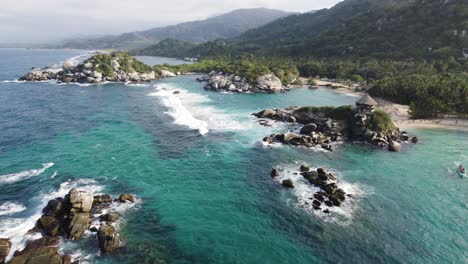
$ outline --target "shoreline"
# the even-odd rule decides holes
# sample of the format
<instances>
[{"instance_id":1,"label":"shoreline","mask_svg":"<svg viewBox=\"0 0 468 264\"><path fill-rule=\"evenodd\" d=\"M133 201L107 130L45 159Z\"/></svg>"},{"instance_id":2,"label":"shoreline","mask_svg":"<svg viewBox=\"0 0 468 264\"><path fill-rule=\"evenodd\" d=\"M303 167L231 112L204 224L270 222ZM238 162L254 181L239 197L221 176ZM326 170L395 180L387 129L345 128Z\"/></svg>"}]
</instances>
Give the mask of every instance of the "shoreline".
<instances>
[{"instance_id":1,"label":"shoreline","mask_svg":"<svg viewBox=\"0 0 468 264\"><path fill-rule=\"evenodd\" d=\"M374 98L379 104L378 108L386 112L390 115L396 126L402 129L440 129L465 132L468 132L468 120L464 119L449 118L439 119L441 118L421 119L411 119L409 113L409 106L391 102L385 99L379 98ZM356 91L350 87L343 84L335 83L335 86L329 86L333 83L317 80L316 81L318 87L325 88L340 94L353 94L357 96L362 96L366 93Z\"/></svg>"}]
</instances>

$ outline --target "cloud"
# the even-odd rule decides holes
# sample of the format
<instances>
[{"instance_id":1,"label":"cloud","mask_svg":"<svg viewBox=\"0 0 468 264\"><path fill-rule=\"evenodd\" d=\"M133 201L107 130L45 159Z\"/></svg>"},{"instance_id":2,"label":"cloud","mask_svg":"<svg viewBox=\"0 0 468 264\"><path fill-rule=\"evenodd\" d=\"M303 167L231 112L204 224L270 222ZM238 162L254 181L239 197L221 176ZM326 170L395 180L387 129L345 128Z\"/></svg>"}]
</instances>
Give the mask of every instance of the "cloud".
<instances>
[{"instance_id":1,"label":"cloud","mask_svg":"<svg viewBox=\"0 0 468 264\"><path fill-rule=\"evenodd\" d=\"M312 10L330 7L341 0L295 0L293 5L291 1L277 0L200 0L196 1L180 0L161 1L157 0L42 0L16 0L14 1L4 1L0 15L0 42L28 42L37 41L46 42L76 35L94 35L113 34L131 31L148 29L154 27L173 24L181 22L204 19L211 16L240 8L247 8L264 7L299 12L306 12Z\"/></svg>"}]
</instances>

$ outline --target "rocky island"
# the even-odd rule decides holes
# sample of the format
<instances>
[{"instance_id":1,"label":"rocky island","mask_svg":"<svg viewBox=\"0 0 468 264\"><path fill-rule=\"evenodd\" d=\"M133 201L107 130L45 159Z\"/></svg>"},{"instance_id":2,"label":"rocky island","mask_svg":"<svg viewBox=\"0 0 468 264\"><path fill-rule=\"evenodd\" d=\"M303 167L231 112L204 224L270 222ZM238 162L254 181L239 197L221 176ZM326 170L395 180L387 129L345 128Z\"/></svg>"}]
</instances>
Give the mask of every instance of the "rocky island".
<instances>
[{"instance_id":1,"label":"rocky island","mask_svg":"<svg viewBox=\"0 0 468 264\"><path fill-rule=\"evenodd\" d=\"M105 254L113 252L119 249L122 244L117 223L120 217L119 213L112 211L112 207L117 203L135 203L136 199L133 195L127 194L122 194L115 200L108 194L92 196L93 194L75 189L71 189L65 197L60 197L49 201L46 207L43 208L42 215L38 220L35 227L28 232L33 233L40 233L43 237L36 240L28 241L23 250L14 252L13 256L8 263L13 264L54 263L69 264L73 262L70 256L60 254L58 247L62 239L76 240L83 239L86 233L94 233L97 238L97 242L96 247L99 247L101 254ZM7 239L0 239L0 262L3 264L11 249L11 242Z\"/></svg>"},{"instance_id":2,"label":"rocky island","mask_svg":"<svg viewBox=\"0 0 468 264\"><path fill-rule=\"evenodd\" d=\"M352 197L352 195L348 194L340 187L338 177L322 168L311 169L310 167L302 165L300 168L298 173L306 180L315 191L312 197L308 199L312 201L312 206L314 210L320 210L324 207L323 213L330 213L329 208L336 206L339 207L348 197ZM294 181L288 178L280 181L281 185L285 188L291 189L296 187ZM271 173L271 177L274 179L280 178L281 174L279 170L274 168Z\"/></svg>"},{"instance_id":3,"label":"rocky island","mask_svg":"<svg viewBox=\"0 0 468 264\"><path fill-rule=\"evenodd\" d=\"M405 142L410 140L408 133L399 130L394 124L390 116L382 110L376 110L377 103L368 95L366 95L356 102L356 106L328 107L292 107L285 109L269 109L252 114L260 119L259 123L265 125L268 119L282 122L297 123L303 125L299 133L289 132L282 134L274 134L266 137L262 140L267 143L278 143L296 146L319 147L333 152L334 143L346 141L363 141L396 152L400 151L401 147L401 142ZM418 143L418 138L414 137L410 139L414 143Z\"/></svg>"},{"instance_id":4,"label":"rocky island","mask_svg":"<svg viewBox=\"0 0 468 264\"><path fill-rule=\"evenodd\" d=\"M115 82L146 82L157 79L161 76L161 72L139 61L126 53L116 52L109 54L100 54L93 56L75 66L71 61L65 61L61 70L44 69L36 69L28 73L19 79L21 81L40 81L55 80L61 83L92 83ZM164 76L167 77L174 75L166 71Z\"/></svg>"}]
</instances>

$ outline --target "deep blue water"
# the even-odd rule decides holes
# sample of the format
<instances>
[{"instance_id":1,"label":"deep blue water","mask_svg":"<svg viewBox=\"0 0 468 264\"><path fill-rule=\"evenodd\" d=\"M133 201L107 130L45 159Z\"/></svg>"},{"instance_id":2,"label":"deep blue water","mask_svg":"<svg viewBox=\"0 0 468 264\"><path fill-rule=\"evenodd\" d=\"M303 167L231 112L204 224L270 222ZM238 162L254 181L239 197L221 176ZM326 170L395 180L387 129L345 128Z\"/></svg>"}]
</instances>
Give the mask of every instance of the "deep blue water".
<instances>
[{"instance_id":1,"label":"deep blue water","mask_svg":"<svg viewBox=\"0 0 468 264\"><path fill-rule=\"evenodd\" d=\"M9 237L20 248L26 231L33 226L46 200L66 193L72 186L97 193L119 194L125 192L136 194L140 200L135 206L116 208L125 215L120 226L125 243L123 251L109 256L99 256L95 239L65 243L61 249L83 262L104 263L468 263L467 182L452 172L457 162L468 163L468 133L439 130L413 130L423 141L417 145L405 145L401 153L391 153L360 144L339 146L333 153L286 147L269 148L261 144L261 138L288 128L278 123L271 128L260 127L251 116L252 112L271 107L340 105L353 104L356 98L326 90L297 89L285 94L273 95L242 95L205 92L192 75L158 81L144 86L113 84L86 86L11 82L35 66L60 65L64 60L81 55L84 51L0 49L0 202L0 237ZM313 191L294 174L301 164L327 168L337 173L345 189L354 195L339 209L335 207L330 215L314 212L307 203ZM297 180L295 190L286 190L268 176L272 167L280 168L282 176ZM182 93L174 96L175 89Z\"/></svg>"}]
</instances>

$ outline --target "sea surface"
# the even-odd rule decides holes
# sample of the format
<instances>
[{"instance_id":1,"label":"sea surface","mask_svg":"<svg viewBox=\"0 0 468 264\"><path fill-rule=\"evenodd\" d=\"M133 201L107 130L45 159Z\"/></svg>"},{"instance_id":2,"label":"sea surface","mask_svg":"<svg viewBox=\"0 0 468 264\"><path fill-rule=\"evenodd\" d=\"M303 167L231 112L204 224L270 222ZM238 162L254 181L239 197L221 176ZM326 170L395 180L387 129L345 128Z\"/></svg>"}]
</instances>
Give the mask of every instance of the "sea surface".
<instances>
[{"instance_id":1,"label":"sea surface","mask_svg":"<svg viewBox=\"0 0 468 264\"><path fill-rule=\"evenodd\" d=\"M468 263L468 181L454 174L457 163L468 165L468 133L440 130L411 130L423 140L420 145L405 144L401 153L391 153L363 144L342 144L333 152L281 146L264 146L261 139L271 133L298 128L276 123L271 127L259 126L250 114L266 108L294 106L334 106L354 104L356 97L323 89L297 89L278 95L223 94L204 91L194 76L183 76L142 85L109 84L85 86L56 84L52 82L28 83L14 81L33 67L60 65L67 59L79 60L90 55L78 50L46 50L0 49L0 236L12 239L15 249L21 249L48 199L65 195L71 187L75 187L95 193L131 193L137 195L138 203L114 208L124 214L120 227L125 245L119 253L100 256L95 238L61 244L61 251L84 263L419 263ZM311 187L294 174L301 164L326 168L337 174L344 189L353 195L341 208L333 208L330 215L310 210ZM292 190L282 189L279 180L271 180L270 173L272 167L279 168L283 178L295 178L297 187Z\"/></svg>"}]
</instances>

